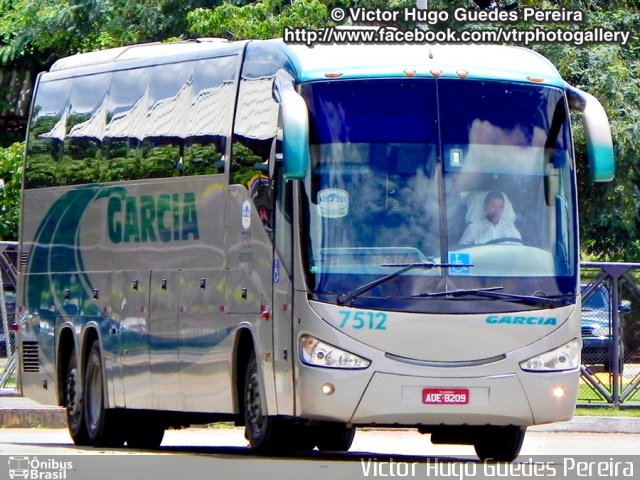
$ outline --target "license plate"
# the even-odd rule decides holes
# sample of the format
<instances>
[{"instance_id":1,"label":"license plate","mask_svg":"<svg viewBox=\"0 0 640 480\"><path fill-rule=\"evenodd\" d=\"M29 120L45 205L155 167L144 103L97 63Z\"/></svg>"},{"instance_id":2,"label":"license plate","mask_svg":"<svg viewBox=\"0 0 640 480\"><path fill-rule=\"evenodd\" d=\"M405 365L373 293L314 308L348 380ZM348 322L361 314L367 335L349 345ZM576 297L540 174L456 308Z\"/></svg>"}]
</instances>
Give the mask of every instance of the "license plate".
<instances>
[{"instance_id":1,"label":"license plate","mask_svg":"<svg viewBox=\"0 0 640 480\"><path fill-rule=\"evenodd\" d=\"M422 391L422 403L432 405L465 405L469 403L469 390L457 388L452 389L446 388L424 388Z\"/></svg>"}]
</instances>

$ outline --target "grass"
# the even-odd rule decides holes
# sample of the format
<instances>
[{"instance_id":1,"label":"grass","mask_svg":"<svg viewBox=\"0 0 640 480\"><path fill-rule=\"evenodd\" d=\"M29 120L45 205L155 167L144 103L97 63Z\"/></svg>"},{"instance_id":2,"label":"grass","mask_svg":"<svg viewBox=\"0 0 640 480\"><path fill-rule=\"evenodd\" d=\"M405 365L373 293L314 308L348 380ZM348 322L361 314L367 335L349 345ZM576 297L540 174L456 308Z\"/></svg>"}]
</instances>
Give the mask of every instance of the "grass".
<instances>
[{"instance_id":1,"label":"grass","mask_svg":"<svg viewBox=\"0 0 640 480\"><path fill-rule=\"evenodd\" d=\"M636 417L640 418L640 408L623 408L621 409L610 406L605 407L595 408L577 408L574 415L575 416L614 417L623 417L632 418Z\"/></svg>"}]
</instances>

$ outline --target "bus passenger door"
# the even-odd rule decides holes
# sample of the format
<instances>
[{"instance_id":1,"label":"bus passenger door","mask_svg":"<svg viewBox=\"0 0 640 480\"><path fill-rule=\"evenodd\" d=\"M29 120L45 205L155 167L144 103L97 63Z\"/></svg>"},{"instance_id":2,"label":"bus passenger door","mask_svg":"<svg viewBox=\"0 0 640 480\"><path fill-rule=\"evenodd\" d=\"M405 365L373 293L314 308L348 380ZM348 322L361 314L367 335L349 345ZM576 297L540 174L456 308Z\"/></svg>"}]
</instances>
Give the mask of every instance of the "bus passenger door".
<instances>
[{"instance_id":1,"label":"bus passenger door","mask_svg":"<svg viewBox=\"0 0 640 480\"><path fill-rule=\"evenodd\" d=\"M275 199L274 222L273 288L273 313L272 317L274 344L274 366L278 413L282 415L294 415L293 356L293 268L292 203L292 182L284 180L281 168L277 167L274 176L274 195Z\"/></svg>"},{"instance_id":2,"label":"bus passenger door","mask_svg":"<svg viewBox=\"0 0 640 480\"><path fill-rule=\"evenodd\" d=\"M230 193L228 255L231 271L237 264L240 270L236 275L249 275L254 287L261 295L258 315L243 317L251 320L265 393L264 402L268 415L282 415L293 414L292 330L291 240L290 216L287 223L285 212L275 207L281 203L276 198L283 181L276 165L282 138L279 123L279 105L274 96L274 80L280 68L276 60L265 61L257 51L255 57L245 57L240 78L234 126L230 172ZM229 288L233 293L234 283L231 276ZM251 290L243 295L250 299Z\"/></svg>"}]
</instances>

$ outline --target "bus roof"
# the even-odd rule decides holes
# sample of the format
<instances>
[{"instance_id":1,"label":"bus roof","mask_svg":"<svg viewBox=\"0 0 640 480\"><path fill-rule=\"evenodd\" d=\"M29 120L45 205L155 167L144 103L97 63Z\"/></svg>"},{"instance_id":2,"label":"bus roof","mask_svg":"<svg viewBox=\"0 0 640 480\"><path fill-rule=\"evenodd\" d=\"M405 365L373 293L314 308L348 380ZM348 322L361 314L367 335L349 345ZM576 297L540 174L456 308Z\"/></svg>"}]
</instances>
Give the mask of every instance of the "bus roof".
<instances>
[{"instance_id":1,"label":"bus roof","mask_svg":"<svg viewBox=\"0 0 640 480\"><path fill-rule=\"evenodd\" d=\"M125 62L131 62L143 65L155 64L170 58L193 57L218 51L238 50L247 42L229 42L225 39L215 38L200 38L172 43L164 43L158 42L133 45L77 54L60 59L52 65L49 72L57 72L88 67L96 67L119 64Z\"/></svg>"},{"instance_id":2,"label":"bus roof","mask_svg":"<svg viewBox=\"0 0 640 480\"><path fill-rule=\"evenodd\" d=\"M488 79L540 83L564 86L564 82L557 70L549 60L535 52L526 48L496 45L415 45L399 44L371 45L367 44L351 45L319 45L311 47L287 44L280 39L228 42L224 39L205 38L173 43L154 43L128 46L74 55L58 60L51 68L50 72L61 72L78 69L87 70L107 70L117 65L142 66L240 51L247 44L251 50L253 58L262 56L266 58L287 57L298 82L325 80L329 78L362 78L374 76L416 76Z\"/></svg>"},{"instance_id":3,"label":"bus roof","mask_svg":"<svg viewBox=\"0 0 640 480\"><path fill-rule=\"evenodd\" d=\"M529 81L560 86L565 84L557 70L551 62L540 54L526 48L496 45L377 45L373 48L369 45L321 45L310 48L304 46L283 44L299 73L299 81L310 81L336 77L345 78L356 78L372 76L431 76L477 78L525 82Z\"/></svg>"}]
</instances>

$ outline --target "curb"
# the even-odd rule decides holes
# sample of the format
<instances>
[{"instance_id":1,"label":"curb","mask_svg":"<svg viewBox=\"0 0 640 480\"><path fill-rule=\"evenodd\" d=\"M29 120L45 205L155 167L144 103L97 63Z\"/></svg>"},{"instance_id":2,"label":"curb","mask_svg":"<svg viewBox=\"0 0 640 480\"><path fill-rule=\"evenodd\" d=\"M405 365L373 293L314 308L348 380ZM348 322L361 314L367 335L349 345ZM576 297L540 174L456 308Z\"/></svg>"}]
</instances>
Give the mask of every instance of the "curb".
<instances>
[{"instance_id":1,"label":"curb","mask_svg":"<svg viewBox=\"0 0 640 480\"><path fill-rule=\"evenodd\" d=\"M45 406L22 396L15 390L9 389L0 389L0 425L4 428L66 428L67 424L66 413L65 409L61 407L49 406Z\"/></svg>"},{"instance_id":2,"label":"curb","mask_svg":"<svg viewBox=\"0 0 640 480\"><path fill-rule=\"evenodd\" d=\"M569 421L529 427L527 431L554 432L595 433L617 433L640 434L640 418L636 417L596 417L578 416Z\"/></svg>"},{"instance_id":3,"label":"curb","mask_svg":"<svg viewBox=\"0 0 640 480\"><path fill-rule=\"evenodd\" d=\"M64 409L54 408L45 409L0 409L0 425L4 428L66 428L67 424L66 419L66 413Z\"/></svg>"}]
</instances>

